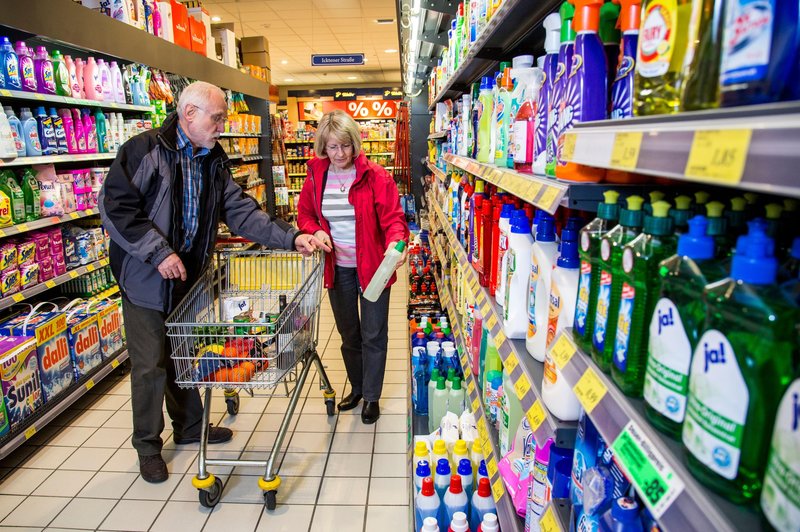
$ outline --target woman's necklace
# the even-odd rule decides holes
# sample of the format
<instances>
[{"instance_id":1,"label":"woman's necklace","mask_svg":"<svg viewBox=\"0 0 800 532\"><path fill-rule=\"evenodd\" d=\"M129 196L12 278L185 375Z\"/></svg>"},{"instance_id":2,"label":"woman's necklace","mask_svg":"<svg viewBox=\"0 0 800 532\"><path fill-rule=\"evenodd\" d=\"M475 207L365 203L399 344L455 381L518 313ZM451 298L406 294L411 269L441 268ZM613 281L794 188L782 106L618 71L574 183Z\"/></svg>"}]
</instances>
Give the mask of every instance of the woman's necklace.
<instances>
[{"instance_id":1,"label":"woman's necklace","mask_svg":"<svg viewBox=\"0 0 800 532\"><path fill-rule=\"evenodd\" d=\"M343 194L346 190L346 187L348 176L346 175L339 174L335 174L340 185L339 189Z\"/></svg>"}]
</instances>

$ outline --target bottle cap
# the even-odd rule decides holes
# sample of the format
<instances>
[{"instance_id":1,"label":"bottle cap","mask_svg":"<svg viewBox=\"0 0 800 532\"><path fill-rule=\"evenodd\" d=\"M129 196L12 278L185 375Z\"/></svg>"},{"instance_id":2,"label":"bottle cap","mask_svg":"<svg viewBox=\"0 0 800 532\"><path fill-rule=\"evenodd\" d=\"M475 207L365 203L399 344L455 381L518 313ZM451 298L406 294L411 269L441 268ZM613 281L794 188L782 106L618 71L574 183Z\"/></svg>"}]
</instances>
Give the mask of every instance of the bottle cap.
<instances>
[{"instance_id":1,"label":"bottle cap","mask_svg":"<svg viewBox=\"0 0 800 532\"><path fill-rule=\"evenodd\" d=\"M511 232L515 234L530 234L531 226L529 221L525 213L524 209L518 209L515 213L511 220Z\"/></svg>"},{"instance_id":2,"label":"bottle cap","mask_svg":"<svg viewBox=\"0 0 800 532\"><path fill-rule=\"evenodd\" d=\"M575 32L596 32L599 30L600 8L603 4L603 0L573 0L575 7L575 13L572 25Z\"/></svg>"},{"instance_id":3,"label":"bottle cap","mask_svg":"<svg viewBox=\"0 0 800 532\"><path fill-rule=\"evenodd\" d=\"M403 253L401 252L405 249L406 243L406 242L402 240L401 240L396 243L396 244L394 248L396 251Z\"/></svg>"},{"instance_id":4,"label":"bottle cap","mask_svg":"<svg viewBox=\"0 0 800 532\"><path fill-rule=\"evenodd\" d=\"M448 458L440 458L437 463L436 472L436 476L450 476L450 466Z\"/></svg>"},{"instance_id":5,"label":"bottle cap","mask_svg":"<svg viewBox=\"0 0 800 532\"><path fill-rule=\"evenodd\" d=\"M641 0L611 0L615 3L621 3L621 9L618 21L619 29L623 32L635 31L638 32L639 30L641 18Z\"/></svg>"},{"instance_id":6,"label":"bottle cap","mask_svg":"<svg viewBox=\"0 0 800 532\"><path fill-rule=\"evenodd\" d=\"M612 515L613 519L620 522L629 523L636 522L639 518L639 506L635 499L627 497L621 497L613 500L612 511Z\"/></svg>"},{"instance_id":7,"label":"bottle cap","mask_svg":"<svg viewBox=\"0 0 800 532\"><path fill-rule=\"evenodd\" d=\"M443 455L447 453L446 443L441 439L434 440L433 453L439 455ZM438 461L437 464L438 466Z\"/></svg>"},{"instance_id":8,"label":"bottle cap","mask_svg":"<svg viewBox=\"0 0 800 532\"><path fill-rule=\"evenodd\" d=\"M438 532L440 531L436 517L426 517L423 521L423 525L420 532Z\"/></svg>"},{"instance_id":9,"label":"bottle cap","mask_svg":"<svg viewBox=\"0 0 800 532\"><path fill-rule=\"evenodd\" d=\"M480 525L481 530L484 532L499 532L498 518L496 514L491 513L484 514L482 523Z\"/></svg>"},{"instance_id":10,"label":"bottle cap","mask_svg":"<svg viewBox=\"0 0 800 532\"><path fill-rule=\"evenodd\" d=\"M686 256L695 260L706 260L714 258L714 249L715 247L713 238L707 234L708 221L706 217L699 215L688 220L689 229L687 233L681 235L678 240L677 254L681 256Z\"/></svg>"},{"instance_id":11,"label":"bottle cap","mask_svg":"<svg viewBox=\"0 0 800 532\"><path fill-rule=\"evenodd\" d=\"M482 459L478 468L478 472L479 476L484 477L483 479L487 480L487 484L488 482L488 471L485 460L483 459Z\"/></svg>"},{"instance_id":12,"label":"bottle cap","mask_svg":"<svg viewBox=\"0 0 800 532\"><path fill-rule=\"evenodd\" d=\"M772 284L776 280L778 268L778 262L772 253L774 249L774 242L760 231L751 232L746 239L744 252L739 252L737 247L737 252L733 257L731 273L732 278L749 284L762 285Z\"/></svg>"},{"instance_id":13,"label":"bottle cap","mask_svg":"<svg viewBox=\"0 0 800 532\"><path fill-rule=\"evenodd\" d=\"M534 61L534 55L520 55L512 58L512 69L528 68L532 68Z\"/></svg>"},{"instance_id":14,"label":"bottle cap","mask_svg":"<svg viewBox=\"0 0 800 532\"><path fill-rule=\"evenodd\" d=\"M613 221L618 220L619 216L619 207L617 203L619 194L616 190L608 190L603 193L604 198L604 202L598 205L598 218Z\"/></svg>"},{"instance_id":15,"label":"bottle cap","mask_svg":"<svg viewBox=\"0 0 800 532\"><path fill-rule=\"evenodd\" d=\"M708 202L709 196L710 196L708 192L704 191L697 191L694 193L695 199L695 203L698 205L704 205Z\"/></svg>"},{"instance_id":16,"label":"bottle cap","mask_svg":"<svg viewBox=\"0 0 800 532\"><path fill-rule=\"evenodd\" d=\"M563 229L561 237L561 250L560 255L557 260L557 266L561 268L572 269L576 269L580 267L580 263L578 249L578 234L575 230L569 229Z\"/></svg>"},{"instance_id":17,"label":"bottle cap","mask_svg":"<svg viewBox=\"0 0 800 532\"><path fill-rule=\"evenodd\" d=\"M431 373L431 381L432 379L435 383L438 379L438 378L440 375L438 368L434 368Z\"/></svg>"},{"instance_id":18,"label":"bottle cap","mask_svg":"<svg viewBox=\"0 0 800 532\"><path fill-rule=\"evenodd\" d=\"M621 10L618 4L610 2L605 2L600 9L600 13L599 36L604 45L609 44L619 45L621 38L620 30L618 28L618 19Z\"/></svg>"},{"instance_id":19,"label":"bottle cap","mask_svg":"<svg viewBox=\"0 0 800 532\"><path fill-rule=\"evenodd\" d=\"M570 489L572 466L572 459L561 459L556 462L554 478L552 484L552 498L565 498L569 497Z\"/></svg>"},{"instance_id":20,"label":"bottle cap","mask_svg":"<svg viewBox=\"0 0 800 532\"><path fill-rule=\"evenodd\" d=\"M450 481L450 486L449 490L451 493L458 494L463 492L461 477L457 474L452 474Z\"/></svg>"},{"instance_id":21,"label":"bottle cap","mask_svg":"<svg viewBox=\"0 0 800 532\"><path fill-rule=\"evenodd\" d=\"M642 227L643 214L641 210L644 200L642 197L634 195L626 198L627 208L621 209L619 221L622 226L634 228Z\"/></svg>"},{"instance_id":22,"label":"bottle cap","mask_svg":"<svg viewBox=\"0 0 800 532\"><path fill-rule=\"evenodd\" d=\"M432 478L428 477L423 479L422 484L421 494L426 497L434 496L435 492L434 485Z\"/></svg>"},{"instance_id":23,"label":"bottle cap","mask_svg":"<svg viewBox=\"0 0 800 532\"><path fill-rule=\"evenodd\" d=\"M490 80L489 76L483 76L481 79L480 86L480 90L487 90L490 88L489 85L489 80Z\"/></svg>"},{"instance_id":24,"label":"bottle cap","mask_svg":"<svg viewBox=\"0 0 800 532\"><path fill-rule=\"evenodd\" d=\"M576 33L574 32L572 20L575 15L575 7L569 1L564 1L559 8L559 13L561 22L560 43L574 42Z\"/></svg>"},{"instance_id":25,"label":"bottle cap","mask_svg":"<svg viewBox=\"0 0 800 532\"><path fill-rule=\"evenodd\" d=\"M484 187L484 181L477 179L475 185L475 192L476 194L480 194L484 192L485 188ZM478 200L477 196L475 199Z\"/></svg>"},{"instance_id":26,"label":"bottle cap","mask_svg":"<svg viewBox=\"0 0 800 532\"><path fill-rule=\"evenodd\" d=\"M447 380L452 382L455 377L456 379L456 372L455 368L450 367L452 368L448 368L447 373Z\"/></svg>"},{"instance_id":27,"label":"bottle cap","mask_svg":"<svg viewBox=\"0 0 800 532\"><path fill-rule=\"evenodd\" d=\"M665 197L665 193L659 190L655 190L648 193L649 198L651 204L664 199Z\"/></svg>"},{"instance_id":28,"label":"bottle cap","mask_svg":"<svg viewBox=\"0 0 800 532\"><path fill-rule=\"evenodd\" d=\"M573 230L577 233L585 224L583 218L577 215L573 215L568 217L566 224L564 228L566 229Z\"/></svg>"},{"instance_id":29,"label":"bottle cap","mask_svg":"<svg viewBox=\"0 0 800 532\"><path fill-rule=\"evenodd\" d=\"M469 532L469 527L466 514L463 512L454 512L450 526L450 532Z\"/></svg>"},{"instance_id":30,"label":"bottle cap","mask_svg":"<svg viewBox=\"0 0 800 532\"><path fill-rule=\"evenodd\" d=\"M547 54L557 54L559 49L560 43L561 19L560 15L557 13L551 13L544 19L543 24L546 34L544 47Z\"/></svg>"},{"instance_id":31,"label":"bottle cap","mask_svg":"<svg viewBox=\"0 0 800 532\"><path fill-rule=\"evenodd\" d=\"M472 475L472 465L469 459L464 458L459 461L458 470L458 475Z\"/></svg>"},{"instance_id":32,"label":"bottle cap","mask_svg":"<svg viewBox=\"0 0 800 532\"><path fill-rule=\"evenodd\" d=\"M744 212L748 203L744 197L735 197L730 199L731 205L731 210L735 212Z\"/></svg>"},{"instance_id":33,"label":"bottle cap","mask_svg":"<svg viewBox=\"0 0 800 532\"><path fill-rule=\"evenodd\" d=\"M539 69L543 69L544 67L544 63L547 55L543 55L536 58L536 62L538 70Z\"/></svg>"},{"instance_id":34,"label":"bottle cap","mask_svg":"<svg viewBox=\"0 0 800 532\"><path fill-rule=\"evenodd\" d=\"M779 220L783 211L783 205L776 203L770 203L765 206L766 218L769 220Z\"/></svg>"},{"instance_id":35,"label":"bottle cap","mask_svg":"<svg viewBox=\"0 0 800 532\"><path fill-rule=\"evenodd\" d=\"M454 390L461 390L461 378L457 377L453 377L451 389ZM465 451L466 453L466 448Z\"/></svg>"},{"instance_id":36,"label":"bottle cap","mask_svg":"<svg viewBox=\"0 0 800 532\"><path fill-rule=\"evenodd\" d=\"M706 204L706 209L708 216L708 225L707 234L711 236L718 236L725 235L727 230L727 219L723 217L724 204L715 200Z\"/></svg>"},{"instance_id":37,"label":"bottle cap","mask_svg":"<svg viewBox=\"0 0 800 532\"><path fill-rule=\"evenodd\" d=\"M416 472L416 476L421 477L429 477L431 474L430 466L427 460L420 460L417 464Z\"/></svg>"},{"instance_id":38,"label":"bottle cap","mask_svg":"<svg viewBox=\"0 0 800 532\"><path fill-rule=\"evenodd\" d=\"M691 205L692 200L689 196L685 195L680 195L674 198L675 206L675 210L689 210Z\"/></svg>"},{"instance_id":39,"label":"bottle cap","mask_svg":"<svg viewBox=\"0 0 800 532\"><path fill-rule=\"evenodd\" d=\"M548 213L540 210L541 214L537 228L536 241L547 242L555 242L555 220L553 216Z\"/></svg>"},{"instance_id":40,"label":"bottle cap","mask_svg":"<svg viewBox=\"0 0 800 532\"><path fill-rule=\"evenodd\" d=\"M506 218L510 219L515 209L514 208L513 204L509 203L504 203L501 210L500 217L501 218Z\"/></svg>"},{"instance_id":41,"label":"bottle cap","mask_svg":"<svg viewBox=\"0 0 800 532\"><path fill-rule=\"evenodd\" d=\"M428 448L425 442L421 441L417 441L415 445L414 452L415 456L423 456L427 457L429 453L428 452Z\"/></svg>"},{"instance_id":42,"label":"bottle cap","mask_svg":"<svg viewBox=\"0 0 800 532\"><path fill-rule=\"evenodd\" d=\"M445 390L446 388L446 384L445 377L441 376L437 379L436 389L439 390Z\"/></svg>"},{"instance_id":43,"label":"bottle cap","mask_svg":"<svg viewBox=\"0 0 800 532\"><path fill-rule=\"evenodd\" d=\"M479 439L475 439L473 443L473 447L472 448L471 453L473 457L478 456L482 456L483 453L481 444L480 443ZM798 243L798 250L800 253L800 238L797 239Z\"/></svg>"},{"instance_id":44,"label":"bottle cap","mask_svg":"<svg viewBox=\"0 0 800 532\"><path fill-rule=\"evenodd\" d=\"M491 491L490 480L487 478L481 478L478 483L477 493L478 493L480 497L491 497Z\"/></svg>"},{"instance_id":45,"label":"bottle cap","mask_svg":"<svg viewBox=\"0 0 800 532\"><path fill-rule=\"evenodd\" d=\"M645 216L644 228L644 232L648 234L662 236L671 234L673 231L673 220L669 216L670 204L665 201L656 201L652 206L652 215Z\"/></svg>"}]
</instances>

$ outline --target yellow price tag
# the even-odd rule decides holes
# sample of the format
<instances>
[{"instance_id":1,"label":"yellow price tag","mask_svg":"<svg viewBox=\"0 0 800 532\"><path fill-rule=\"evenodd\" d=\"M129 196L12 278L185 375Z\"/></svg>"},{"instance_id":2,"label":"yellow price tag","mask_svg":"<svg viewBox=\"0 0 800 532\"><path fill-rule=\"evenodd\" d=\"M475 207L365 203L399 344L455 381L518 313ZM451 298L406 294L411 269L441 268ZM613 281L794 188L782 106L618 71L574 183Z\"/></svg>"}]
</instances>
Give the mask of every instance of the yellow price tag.
<instances>
[{"instance_id":1,"label":"yellow price tag","mask_svg":"<svg viewBox=\"0 0 800 532\"><path fill-rule=\"evenodd\" d=\"M551 505L549 505L541 517L539 523L541 532L562 532L560 527L557 522Z\"/></svg>"},{"instance_id":2,"label":"yellow price tag","mask_svg":"<svg viewBox=\"0 0 800 532\"><path fill-rule=\"evenodd\" d=\"M111 102L110 105L111 108L119 108L119 105L115 102Z\"/></svg>"},{"instance_id":3,"label":"yellow price tag","mask_svg":"<svg viewBox=\"0 0 800 532\"><path fill-rule=\"evenodd\" d=\"M537 203L540 207L546 210L551 210L554 202L558 195L559 191L557 188L548 186L546 187Z\"/></svg>"},{"instance_id":4,"label":"yellow price tag","mask_svg":"<svg viewBox=\"0 0 800 532\"><path fill-rule=\"evenodd\" d=\"M85 386L87 390L91 390L95 384L92 378L85 384Z\"/></svg>"},{"instance_id":5,"label":"yellow price tag","mask_svg":"<svg viewBox=\"0 0 800 532\"><path fill-rule=\"evenodd\" d=\"M747 157L752 131L748 129L732 129L728 130L705 130L695 132L684 174L689 177L706 178L728 184L738 184L742 177Z\"/></svg>"},{"instance_id":6,"label":"yellow price tag","mask_svg":"<svg viewBox=\"0 0 800 532\"><path fill-rule=\"evenodd\" d=\"M487 330L490 330L494 328L494 327L497 323L497 319L496 314L492 313L485 322Z\"/></svg>"},{"instance_id":7,"label":"yellow price tag","mask_svg":"<svg viewBox=\"0 0 800 532\"><path fill-rule=\"evenodd\" d=\"M475 389L475 385L473 377L468 379L467 390L470 395L474 394Z\"/></svg>"},{"instance_id":8,"label":"yellow price tag","mask_svg":"<svg viewBox=\"0 0 800 532\"><path fill-rule=\"evenodd\" d=\"M25 296L21 293L17 293L12 295L12 300L16 302L20 302L24 300L25 298Z\"/></svg>"},{"instance_id":9,"label":"yellow price tag","mask_svg":"<svg viewBox=\"0 0 800 532\"><path fill-rule=\"evenodd\" d=\"M80 218L80 215L76 212L71 212L70 214L69 212L69 217L74 220Z\"/></svg>"},{"instance_id":10,"label":"yellow price tag","mask_svg":"<svg viewBox=\"0 0 800 532\"><path fill-rule=\"evenodd\" d=\"M527 377L523 373L517 381L514 386L517 396L521 400L524 395L530 390L530 384Z\"/></svg>"},{"instance_id":11,"label":"yellow price tag","mask_svg":"<svg viewBox=\"0 0 800 532\"><path fill-rule=\"evenodd\" d=\"M570 341L567 335L562 333L557 342L550 348L550 355L559 369L563 369L567 364L575 353L576 351L575 346Z\"/></svg>"},{"instance_id":12,"label":"yellow price tag","mask_svg":"<svg viewBox=\"0 0 800 532\"><path fill-rule=\"evenodd\" d=\"M525 199L532 202L534 198L536 198L542 188L542 184L534 181L530 183L527 190L525 194Z\"/></svg>"},{"instance_id":13,"label":"yellow price tag","mask_svg":"<svg viewBox=\"0 0 800 532\"><path fill-rule=\"evenodd\" d=\"M479 409L480 403L478 397L475 397L472 402L471 407L472 405L472 412L473 414L477 414Z\"/></svg>"},{"instance_id":14,"label":"yellow price tag","mask_svg":"<svg viewBox=\"0 0 800 532\"><path fill-rule=\"evenodd\" d=\"M45 286L48 288L53 288L57 285L56 284L53 280L49 280L45 282Z\"/></svg>"},{"instance_id":15,"label":"yellow price tag","mask_svg":"<svg viewBox=\"0 0 800 532\"><path fill-rule=\"evenodd\" d=\"M26 440L30 439L32 437L36 434L37 430L36 426L31 426L25 431L24 435Z\"/></svg>"},{"instance_id":16,"label":"yellow price tag","mask_svg":"<svg viewBox=\"0 0 800 532\"><path fill-rule=\"evenodd\" d=\"M613 167L625 169L636 169L643 136L642 132L621 132L616 134L610 162Z\"/></svg>"},{"instance_id":17,"label":"yellow price tag","mask_svg":"<svg viewBox=\"0 0 800 532\"><path fill-rule=\"evenodd\" d=\"M538 398L526 414L528 420L532 431L535 432L542 424L546 420L546 415L543 407L541 402Z\"/></svg>"},{"instance_id":18,"label":"yellow price tag","mask_svg":"<svg viewBox=\"0 0 800 532\"><path fill-rule=\"evenodd\" d=\"M45 98L43 94L38 94L38 93L33 96L38 100L45 100Z\"/></svg>"},{"instance_id":19,"label":"yellow price tag","mask_svg":"<svg viewBox=\"0 0 800 532\"><path fill-rule=\"evenodd\" d=\"M563 159L570 161L574 158L575 149L577 140L577 134L573 133L565 133L563 140L563 145L561 150Z\"/></svg>"},{"instance_id":20,"label":"yellow price tag","mask_svg":"<svg viewBox=\"0 0 800 532\"><path fill-rule=\"evenodd\" d=\"M17 230L20 232L26 232L30 230L30 228L27 224L23 223L16 226Z\"/></svg>"},{"instance_id":21,"label":"yellow price tag","mask_svg":"<svg viewBox=\"0 0 800 532\"><path fill-rule=\"evenodd\" d=\"M69 272L69 277L73 279L77 278L79 276L78 272L73 270Z\"/></svg>"},{"instance_id":22,"label":"yellow price tag","mask_svg":"<svg viewBox=\"0 0 800 532\"><path fill-rule=\"evenodd\" d=\"M503 496L505 491L503 484L502 479L498 478L492 485L492 492L493 498L496 504Z\"/></svg>"},{"instance_id":23,"label":"yellow price tag","mask_svg":"<svg viewBox=\"0 0 800 532\"><path fill-rule=\"evenodd\" d=\"M481 440L481 445L484 456L484 458L488 458L488 457L492 456L492 449L491 442L486 438Z\"/></svg>"},{"instance_id":24,"label":"yellow price tag","mask_svg":"<svg viewBox=\"0 0 800 532\"><path fill-rule=\"evenodd\" d=\"M6 236L6 232L4 230L0 229L0 237L2 237Z\"/></svg>"},{"instance_id":25,"label":"yellow price tag","mask_svg":"<svg viewBox=\"0 0 800 532\"><path fill-rule=\"evenodd\" d=\"M501 328L495 336L494 339L495 344L498 349L503 345L507 338L504 332Z\"/></svg>"},{"instance_id":26,"label":"yellow price tag","mask_svg":"<svg viewBox=\"0 0 800 532\"><path fill-rule=\"evenodd\" d=\"M87 272L91 272L95 270L95 268L93 264L90 264L86 266L86 268Z\"/></svg>"},{"instance_id":27,"label":"yellow price tag","mask_svg":"<svg viewBox=\"0 0 800 532\"><path fill-rule=\"evenodd\" d=\"M119 360L117 359L113 359L111 363L112 368L117 368L120 364Z\"/></svg>"},{"instance_id":28,"label":"yellow price tag","mask_svg":"<svg viewBox=\"0 0 800 532\"><path fill-rule=\"evenodd\" d=\"M493 458L486 460L487 469L488 475L489 473L489 478L491 478L495 476L498 472L498 467L496 462L494 458Z\"/></svg>"},{"instance_id":29,"label":"yellow price tag","mask_svg":"<svg viewBox=\"0 0 800 532\"><path fill-rule=\"evenodd\" d=\"M482 432L485 436L486 432L486 423L485 418L481 417L477 419L476 425L477 427L479 432Z\"/></svg>"},{"instance_id":30,"label":"yellow price tag","mask_svg":"<svg viewBox=\"0 0 800 532\"><path fill-rule=\"evenodd\" d=\"M491 309L491 302L487 300L481 309L481 314L484 316L488 316ZM488 319L487 317L487 321L488 323Z\"/></svg>"},{"instance_id":31,"label":"yellow price tag","mask_svg":"<svg viewBox=\"0 0 800 532\"><path fill-rule=\"evenodd\" d=\"M476 298L476 301L478 305L482 305L486 300L486 296L484 291L482 290L478 290Z\"/></svg>"},{"instance_id":32,"label":"yellow price tag","mask_svg":"<svg viewBox=\"0 0 800 532\"><path fill-rule=\"evenodd\" d=\"M606 387L592 368L588 368L573 388L573 390L587 414L590 414L595 407L607 392Z\"/></svg>"},{"instance_id":33,"label":"yellow price tag","mask_svg":"<svg viewBox=\"0 0 800 532\"><path fill-rule=\"evenodd\" d=\"M0 91L0 95L4 96L5 97L9 97L11 96L11 92L9 90L3 89L1 90Z\"/></svg>"},{"instance_id":34,"label":"yellow price tag","mask_svg":"<svg viewBox=\"0 0 800 532\"><path fill-rule=\"evenodd\" d=\"M518 368L519 362L515 354L512 351L508 356L504 362L503 360L503 364L507 374L511 375L517 366Z\"/></svg>"},{"instance_id":35,"label":"yellow price tag","mask_svg":"<svg viewBox=\"0 0 800 532\"><path fill-rule=\"evenodd\" d=\"M103 267L108 265L109 263L109 259L107 258L105 258L98 262L100 262L100 267Z\"/></svg>"}]
</instances>

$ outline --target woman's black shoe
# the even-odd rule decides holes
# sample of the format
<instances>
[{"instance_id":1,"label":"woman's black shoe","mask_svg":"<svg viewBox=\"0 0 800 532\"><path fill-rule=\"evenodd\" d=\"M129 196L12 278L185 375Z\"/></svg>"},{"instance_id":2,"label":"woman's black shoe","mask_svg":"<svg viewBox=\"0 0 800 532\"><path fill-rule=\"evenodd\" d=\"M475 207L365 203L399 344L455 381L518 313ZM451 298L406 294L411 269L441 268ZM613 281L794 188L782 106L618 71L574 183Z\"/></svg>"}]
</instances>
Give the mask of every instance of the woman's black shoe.
<instances>
[{"instance_id":1,"label":"woman's black shoe","mask_svg":"<svg viewBox=\"0 0 800 532\"><path fill-rule=\"evenodd\" d=\"M356 407L362 398L362 394L356 394L350 393L342 399L342 401L338 405L338 411L345 411L350 410Z\"/></svg>"},{"instance_id":2,"label":"woman's black shoe","mask_svg":"<svg viewBox=\"0 0 800 532\"><path fill-rule=\"evenodd\" d=\"M361 415L362 423L367 424L373 424L379 419L380 415L379 401L365 401L364 404Z\"/></svg>"}]
</instances>

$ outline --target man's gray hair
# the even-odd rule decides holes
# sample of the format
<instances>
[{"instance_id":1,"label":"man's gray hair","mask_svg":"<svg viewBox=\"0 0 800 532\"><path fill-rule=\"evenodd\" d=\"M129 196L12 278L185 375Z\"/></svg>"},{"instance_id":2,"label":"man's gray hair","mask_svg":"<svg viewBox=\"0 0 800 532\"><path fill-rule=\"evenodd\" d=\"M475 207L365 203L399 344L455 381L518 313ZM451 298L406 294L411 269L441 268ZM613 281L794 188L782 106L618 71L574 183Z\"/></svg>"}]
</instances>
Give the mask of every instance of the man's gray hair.
<instances>
[{"instance_id":1,"label":"man's gray hair","mask_svg":"<svg viewBox=\"0 0 800 532\"><path fill-rule=\"evenodd\" d=\"M195 81L187 86L181 93L179 99L177 107L178 113L181 117L185 116L186 105L193 105L199 107L203 107L211 98L214 94L218 94L224 101L225 93L218 87L209 83L201 81Z\"/></svg>"}]
</instances>

